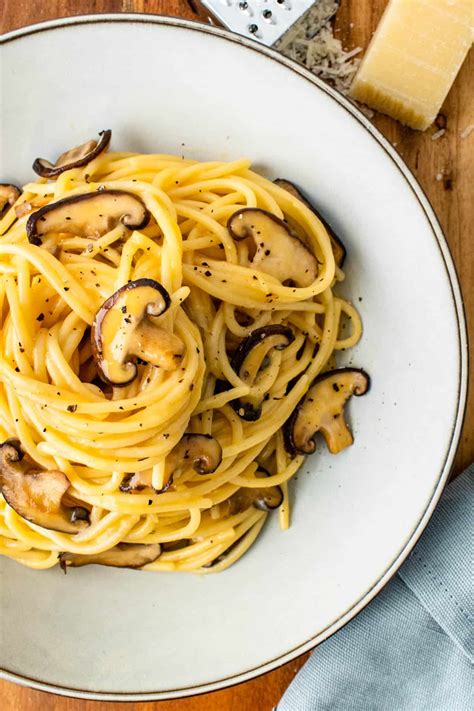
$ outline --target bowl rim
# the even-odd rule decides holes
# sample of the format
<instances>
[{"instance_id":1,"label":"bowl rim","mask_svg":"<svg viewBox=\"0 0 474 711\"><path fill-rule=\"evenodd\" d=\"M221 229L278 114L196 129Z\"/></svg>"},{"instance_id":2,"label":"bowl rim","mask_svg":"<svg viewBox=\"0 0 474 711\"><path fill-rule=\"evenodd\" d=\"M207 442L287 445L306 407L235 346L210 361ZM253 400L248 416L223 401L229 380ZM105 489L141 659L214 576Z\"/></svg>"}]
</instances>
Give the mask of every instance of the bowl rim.
<instances>
[{"instance_id":1,"label":"bowl rim","mask_svg":"<svg viewBox=\"0 0 474 711\"><path fill-rule=\"evenodd\" d=\"M445 457L424 512L392 561L374 584L348 609L324 629L304 642L272 659L266 660L257 666L220 679L216 679L193 686L150 692L94 691L59 685L0 668L0 679L59 695L98 701L150 701L182 698L224 689L250 680L275 669L309 651L338 631L357 615L390 581L416 544L432 515L450 475L461 433L466 410L469 355L465 310L458 276L446 238L430 202L414 175L387 139L349 99L325 83L302 66L271 48L224 29L193 20L145 13L97 13L58 18L25 26L0 35L0 46L36 34L80 25L125 23L168 26L216 36L231 43L243 46L285 66L328 95L352 116L375 140L402 174L424 213L443 261L457 321L459 377L458 384L458 404Z\"/></svg>"}]
</instances>

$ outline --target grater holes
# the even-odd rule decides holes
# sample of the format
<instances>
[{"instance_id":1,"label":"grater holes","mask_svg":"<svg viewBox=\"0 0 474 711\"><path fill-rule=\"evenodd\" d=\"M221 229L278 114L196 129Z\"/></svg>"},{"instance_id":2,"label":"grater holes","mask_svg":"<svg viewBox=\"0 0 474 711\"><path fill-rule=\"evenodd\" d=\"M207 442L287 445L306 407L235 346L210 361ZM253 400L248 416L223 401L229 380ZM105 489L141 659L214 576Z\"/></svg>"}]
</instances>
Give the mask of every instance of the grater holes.
<instances>
[{"instance_id":1,"label":"grater holes","mask_svg":"<svg viewBox=\"0 0 474 711\"><path fill-rule=\"evenodd\" d=\"M238 6L239 10L245 14L249 15L253 14L252 10L249 6L249 3L245 1L241 1L243 2L239 2Z\"/></svg>"}]
</instances>

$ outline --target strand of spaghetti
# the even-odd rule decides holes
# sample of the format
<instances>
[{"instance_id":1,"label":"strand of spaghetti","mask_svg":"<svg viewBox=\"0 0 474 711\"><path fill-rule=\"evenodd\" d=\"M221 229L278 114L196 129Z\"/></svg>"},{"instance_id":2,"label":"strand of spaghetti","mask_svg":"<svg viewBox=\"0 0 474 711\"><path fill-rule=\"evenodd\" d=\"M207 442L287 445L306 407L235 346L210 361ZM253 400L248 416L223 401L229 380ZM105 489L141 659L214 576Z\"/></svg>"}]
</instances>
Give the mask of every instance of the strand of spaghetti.
<instances>
[{"instance_id":1,"label":"strand of spaghetti","mask_svg":"<svg viewBox=\"0 0 474 711\"><path fill-rule=\"evenodd\" d=\"M201 574L218 573L229 567L241 557L245 554L245 553L252 545L258 536L266 520L266 515L264 514L254 523L253 523L246 535L244 535L231 552L228 552L223 560L214 565L210 568L206 569L201 567L199 571ZM225 549L222 545L220 553L223 553Z\"/></svg>"},{"instance_id":2,"label":"strand of spaghetti","mask_svg":"<svg viewBox=\"0 0 474 711\"><path fill-rule=\"evenodd\" d=\"M4 276L4 282L5 294L7 299L12 326L18 341L20 342L25 350L31 353L33 348L33 338L27 327L27 318L25 318L17 289L15 287L14 282L10 276Z\"/></svg>"},{"instance_id":3,"label":"strand of spaghetti","mask_svg":"<svg viewBox=\"0 0 474 711\"><path fill-rule=\"evenodd\" d=\"M182 249L181 245L182 239L175 217L159 203L155 196L149 196L146 202L147 208L151 211L164 234L161 259L161 280L165 288L169 291L173 291L181 286L182 274Z\"/></svg>"},{"instance_id":4,"label":"strand of spaghetti","mask_svg":"<svg viewBox=\"0 0 474 711\"><path fill-rule=\"evenodd\" d=\"M285 480L279 485L281 489L283 495L283 499L279 509L279 519L280 527L283 531L289 529L290 525L290 502L289 495L288 480Z\"/></svg>"},{"instance_id":5,"label":"strand of spaghetti","mask_svg":"<svg viewBox=\"0 0 474 711\"><path fill-rule=\"evenodd\" d=\"M268 433L272 434L281 427L289 416L299 400L308 387L308 381L306 373L301 378L285 399L284 405L271 403L267 403L267 416L262 424L259 420L252 429L252 433L248 433L242 446L238 447L231 445L225 448L227 455L231 456L262 442Z\"/></svg>"},{"instance_id":6,"label":"strand of spaghetti","mask_svg":"<svg viewBox=\"0 0 474 711\"><path fill-rule=\"evenodd\" d=\"M99 550L105 550L117 544L128 532L138 520L138 516L124 516L118 513L108 513L107 525L92 542L76 543L77 534L73 535L60 533L49 529L41 528L30 522L26 521L10 508L4 514L4 520L10 531L14 533L16 537L28 542L33 546L41 550L54 550L59 551L67 549L73 552L91 553Z\"/></svg>"},{"instance_id":7,"label":"strand of spaghetti","mask_svg":"<svg viewBox=\"0 0 474 711\"><path fill-rule=\"evenodd\" d=\"M54 456L54 465L66 474L72 486L79 491L98 496L108 494L112 494L116 493L123 479L123 472L112 472L109 477L104 483L104 473L99 471L88 469L89 473L94 474L91 484L84 476L85 468L72 463L68 460L58 456Z\"/></svg>"},{"instance_id":8,"label":"strand of spaghetti","mask_svg":"<svg viewBox=\"0 0 474 711\"><path fill-rule=\"evenodd\" d=\"M213 503L212 499L183 494L179 492L177 498L171 501L164 500L163 495L159 502L152 501L152 504L148 506L148 512L160 514L168 512L187 511L193 508L205 509L211 507ZM103 505L107 510L130 515L135 514L139 514L144 507L148 504L149 496L146 497L146 505L141 501L135 501L140 495L127 496L129 500L125 502L117 501L118 496L93 496L86 494L82 494L82 499L87 503L94 505Z\"/></svg>"},{"instance_id":9,"label":"strand of spaghetti","mask_svg":"<svg viewBox=\"0 0 474 711\"><path fill-rule=\"evenodd\" d=\"M138 522L130 532L129 532L124 540L125 543L141 543L147 535L154 531L158 523L158 516L154 515L141 516Z\"/></svg>"},{"instance_id":10,"label":"strand of spaghetti","mask_svg":"<svg viewBox=\"0 0 474 711\"><path fill-rule=\"evenodd\" d=\"M281 482L280 486L283 496L283 500L279 510L279 522L282 530L287 530L290 526L290 515L291 511L289 493L289 480L294 473L290 469L292 463L289 459L284 443L283 432L279 431L276 435L277 442L276 449L276 470L278 473L286 471L289 475L287 479ZM302 460L300 464L304 463Z\"/></svg>"},{"instance_id":11,"label":"strand of spaghetti","mask_svg":"<svg viewBox=\"0 0 474 711\"><path fill-rule=\"evenodd\" d=\"M125 398L113 401L105 400L103 396L94 398L90 390L87 399L80 394L72 394L45 383L39 383L34 379L18 375L0 356L0 372L3 378L12 384L18 393L39 402L63 411L69 406L77 405L77 409L84 414L97 414L114 412L119 413L147 406L156 401L157 393L149 390L143 391L130 400ZM187 347L188 356L187 367L184 373L174 371L163 385L160 391L160 395L168 400L171 406L176 405L180 393L184 390L189 390L190 386L196 378L198 386L202 377L197 376L197 368L199 360L195 344L201 340L196 335L196 329L186 318L179 332ZM176 322L177 328L184 316L181 312ZM177 388L178 380L182 380L182 388ZM193 397L199 399L199 395L197 391ZM201 360L201 368L204 366Z\"/></svg>"},{"instance_id":12,"label":"strand of spaghetti","mask_svg":"<svg viewBox=\"0 0 474 711\"><path fill-rule=\"evenodd\" d=\"M21 552L30 550L31 546L27 542L10 538L11 532L8 530L6 530L7 535L4 534L5 528L1 525L1 530L3 535L0 535L0 549L5 548L10 551L21 551Z\"/></svg>"},{"instance_id":13,"label":"strand of spaghetti","mask_svg":"<svg viewBox=\"0 0 474 711\"><path fill-rule=\"evenodd\" d=\"M218 508L222 514L222 507L216 506L209 512L204 512L202 516L201 523L196 532L195 538L199 541L205 538L214 538L224 533L229 529L234 530L241 523L249 517L249 509L229 516L223 516L216 519L212 518L212 512Z\"/></svg>"},{"instance_id":14,"label":"strand of spaghetti","mask_svg":"<svg viewBox=\"0 0 474 711\"><path fill-rule=\"evenodd\" d=\"M204 399L200 401L199 405L195 409L192 414L196 415L214 409L220 409L229 402L247 396L251 391L248 385L242 385Z\"/></svg>"},{"instance_id":15,"label":"strand of spaghetti","mask_svg":"<svg viewBox=\"0 0 474 711\"><path fill-rule=\"evenodd\" d=\"M342 299L335 299L338 303L341 313L343 313L350 319L352 331L350 335L345 338L337 338L337 339L334 345L335 350L338 350L350 348L357 344L361 337L362 333L362 323L360 315L351 303Z\"/></svg>"},{"instance_id":16,"label":"strand of spaghetti","mask_svg":"<svg viewBox=\"0 0 474 711\"><path fill-rule=\"evenodd\" d=\"M194 570L210 563L223 552L236 540L246 533L247 530L253 526L255 522L266 518L266 514L262 512L256 512L243 522L238 529L224 537L224 543L219 543L213 540L203 547L204 549L201 553L197 554L190 560L186 560L175 562L176 569L181 571L190 570Z\"/></svg>"},{"instance_id":17,"label":"strand of spaghetti","mask_svg":"<svg viewBox=\"0 0 474 711\"><path fill-rule=\"evenodd\" d=\"M189 519L184 526L173 528L158 528L153 532L143 537L140 542L147 544L152 543L165 543L190 538L195 535L201 523L202 517L200 508L196 507L190 507L186 514L189 514Z\"/></svg>"},{"instance_id":18,"label":"strand of spaghetti","mask_svg":"<svg viewBox=\"0 0 474 711\"><path fill-rule=\"evenodd\" d=\"M235 315L236 307L228 302L224 302L224 317L227 330L236 336L243 338L249 335L253 331L266 325L270 322L271 316L271 312L265 311L254 318L249 326L242 326L237 320Z\"/></svg>"},{"instance_id":19,"label":"strand of spaghetti","mask_svg":"<svg viewBox=\"0 0 474 711\"><path fill-rule=\"evenodd\" d=\"M216 543L224 543L228 541L232 541L235 535L235 531L231 528L227 528L223 533L216 534L215 538L204 540L191 544L185 548L176 551L166 552L161 556L161 562L195 561L198 556L204 552L208 552L211 547Z\"/></svg>"},{"instance_id":20,"label":"strand of spaghetti","mask_svg":"<svg viewBox=\"0 0 474 711\"><path fill-rule=\"evenodd\" d=\"M150 171L155 173L155 176L162 171L171 170L175 171L184 166L195 165L195 161L183 159L177 156L159 155L141 155L138 154L116 159L110 166L108 170L103 172L102 176L107 178L111 181L120 181L123 177L134 176L143 172ZM87 173L87 166L83 170ZM100 172L97 177L101 177Z\"/></svg>"},{"instance_id":21,"label":"strand of spaghetti","mask_svg":"<svg viewBox=\"0 0 474 711\"><path fill-rule=\"evenodd\" d=\"M49 552L45 552L37 550L30 550L23 553L17 553L11 554L8 548L2 550L0 546L0 553L12 558L27 567L37 570L44 570L56 566L58 562L58 555L56 551Z\"/></svg>"},{"instance_id":22,"label":"strand of spaghetti","mask_svg":"<svg viewBox=\"0 0 474 711\"><path fill-rule=\"evenodd\" d=\"M81 286L60 263L49 252L33 245L19 245L2 243L0 246L0 257L3 255L15 255L22 256L34 266L51 284L69 306L80 315L83 320L90 324L92 323L94 315L87 306L87 295Z\"/></svg>"},{"instance_id":23,"label":"strand of spaghetti","mask_svg":"<svg viewBox=\"0 0 474 711\"><path fill-rule=\"evenodd\" d=\"M308 295L301 289L293 289L277 286L276 281L261 272L233 265L224 266L215 263L211 278L206 277L206 271L211 271L206 267L183 263L183 272L186 282L207 292L215 298L226 301L236 306L250 309L267 310L273 311L276 309L320 312L320 305L311 301L305 301L309 297L319 295L324 289L315 287L313 294ZM232 291L224 285L232 283Z\"/></svg>"},{"instance_id":24,"label":"strand of spaghetti","mask_svg":"<svg viewBox=\"0 0 474 711\"><path fill-rule=\"evenodd\" d=\"M208 191L228 193L229 191L238 193L244 195L248 206L251 207L257 207L256 202L255 193L252 186L249 182L244 180L239 176L226 177L205 180L203 179L191 184L171 188L168 192L169 197L176 203L193 195L198 195L200 191Z\"/></svg>"},{"instance_id":25,"label":"strand of spaghetti","mask_svg":"<svg viewBox=\"0 0 474 711\"><path fill-rule=\"evenodd\" d=\"M237 486L244 486L250 488L261 488L280 485L282 483L289 480L293 476L303 463L305 457L298 455L281 471L277 474L267 477L263 480L256 477L252 478L240 476L233 478L231 483Z\"/></svg>"},{"instance_id":26,"label":"strand of spaghetti","mask_svg":"<svg viewBox=\"0 0 474 711\"><path fill-rule=\"evenodd\" d=\"M214 219L211 215L207 214L203 211L196 210L187 206L182 203L177 203L177 211L180 216L193 220L195 224L200 225L217 238L224 246L226 260L230 263L237 264L237 252L235 244L233 240L229 234L227 229Z\"/></svg>"},{"instance_id":27,"label":"strand of spaghetti","mask_svg":"<svg viewBox=\"0 0 474 711\"><path fill-rule=\"evenodd\" d=\"M43 466L49 467L51 463L51 459L43 456L42 452L38 448L36 442L39 434L35 430L35 424L32 420L28 412L24 413L19 400L13 388L5 388L9 410L11 414L12 424L11 428L9 432L17 437L25 450L32 458Z\"/></svg>"}]
</instances>

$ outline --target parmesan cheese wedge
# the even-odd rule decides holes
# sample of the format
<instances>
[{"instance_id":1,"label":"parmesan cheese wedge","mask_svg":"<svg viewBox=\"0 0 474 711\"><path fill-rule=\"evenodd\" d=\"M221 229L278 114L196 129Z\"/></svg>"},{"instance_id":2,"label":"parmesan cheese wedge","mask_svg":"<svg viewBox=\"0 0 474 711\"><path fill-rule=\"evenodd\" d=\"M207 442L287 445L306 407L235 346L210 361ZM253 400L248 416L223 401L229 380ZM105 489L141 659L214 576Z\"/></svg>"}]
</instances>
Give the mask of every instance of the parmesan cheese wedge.
<instances>
[{"instance_id":1,"label":"parmesan cheese wedge","mask_svg":"<svg viewBox=\"0 0 474 711\"><path fill-rule=\"evenodd\" d=\"M474 17L474 0L390 0L358 71L350 91L350 96L416 129L424 130L433 122L472 44Z\"/></svg>"}]
</instances>

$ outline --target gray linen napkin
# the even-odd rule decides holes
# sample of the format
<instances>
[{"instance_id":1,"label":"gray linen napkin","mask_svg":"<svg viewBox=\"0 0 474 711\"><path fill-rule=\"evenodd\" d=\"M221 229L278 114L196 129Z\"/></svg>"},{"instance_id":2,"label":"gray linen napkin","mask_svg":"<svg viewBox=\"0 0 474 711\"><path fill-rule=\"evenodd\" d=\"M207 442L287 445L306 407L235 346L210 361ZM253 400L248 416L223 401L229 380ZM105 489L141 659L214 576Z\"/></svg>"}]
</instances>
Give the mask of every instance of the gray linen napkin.
<instances>
[{"instance_id":1,"label":"gray linen napkin","mask_svg":"<svg viewBox=\"0 0 474 711\"><path fill-rule=\"evenodd\" d=\"M340 631L318 647L287 690L276 711L472 711L474 707L474 687L473 662L474 646L473 575L474 464L448 486L423 536L396 576L367 608Z\"/></svg>"}]
</instances>

